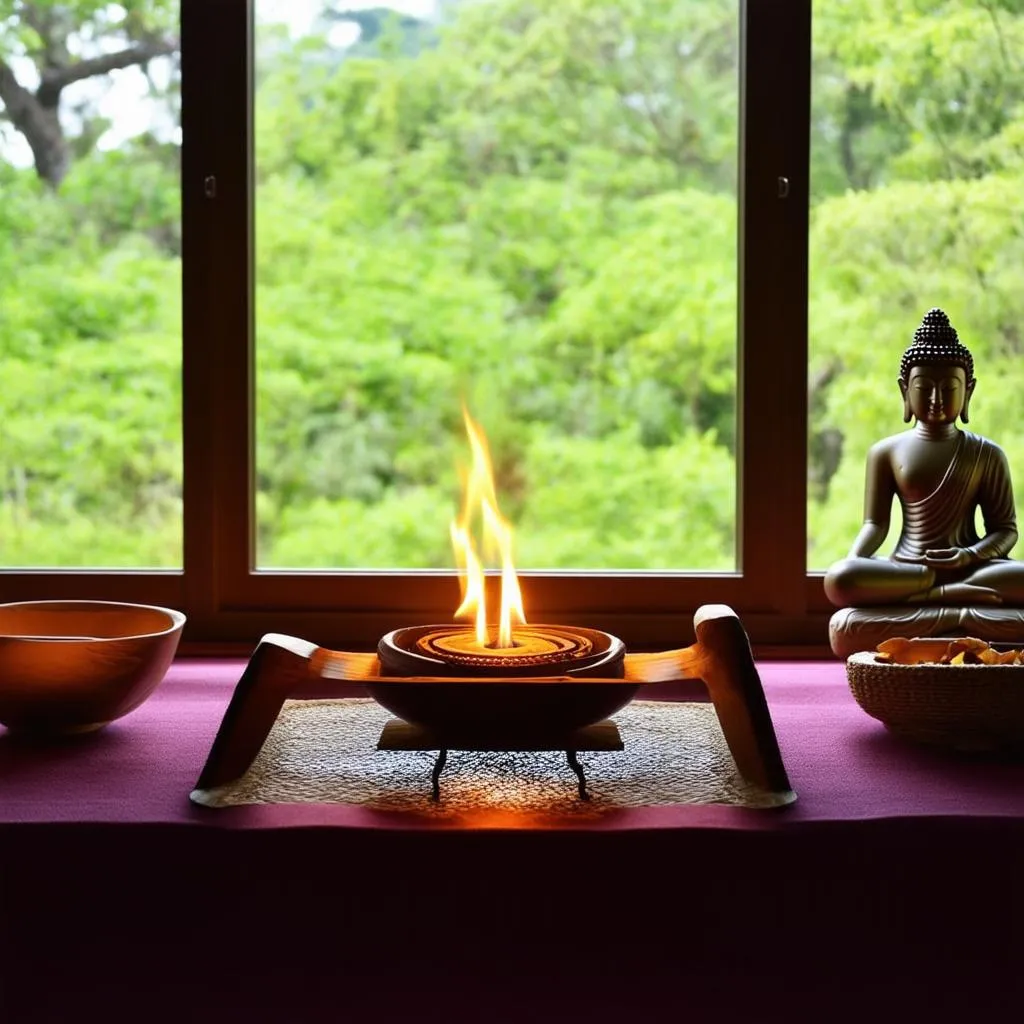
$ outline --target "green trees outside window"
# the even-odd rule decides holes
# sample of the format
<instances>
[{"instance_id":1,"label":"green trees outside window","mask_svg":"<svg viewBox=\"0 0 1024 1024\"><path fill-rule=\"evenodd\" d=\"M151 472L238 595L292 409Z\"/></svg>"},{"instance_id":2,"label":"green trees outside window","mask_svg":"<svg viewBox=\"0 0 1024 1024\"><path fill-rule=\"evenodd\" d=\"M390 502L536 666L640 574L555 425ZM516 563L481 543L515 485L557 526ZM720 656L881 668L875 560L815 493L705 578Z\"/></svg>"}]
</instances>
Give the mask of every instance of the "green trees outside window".
<instances>
[{"instance_id":1,"label":"green trees outside window","mask_svg":"<svg viewBox=\"0 0 1024 1024\"><path fill-rule=\"evenodd\" d=\"M815 58L810 256L810 457L808 481L808 568L819 569L845 555L861 521L865 457L872 442L902 429L900 397L895 383L900 356L928 307L942 306L974 355L979 383L971 407L972 425L1006 449L1019 494L1024 494L1024 291L1019 282L1024 253L1024 7L1018 0L818 0L814 6ZM897 520L884 551L888 552L898 535Z\"/></svg>"},{"instance_id":2,"label":"green trees outside window","mask_svg":"<svg viewBox=\"0 0 1024 1024\"><path fill-rule=\"evenodd\" d=\"M380 9L325 13L302 26L274 20L281 6L257 2L256 175L256 310L259 566L435 567L453 564L447 526L457 505L462 397L487 429L495 455L499 494L517 526L516 563L525 568L734 569L738 8L734 0L572 0L556 3L492 0L481 3L448 3L419 18Z\"/></svg>"},{"instance_id":3,"label":"green trees outside window","mask_svg":"<svg viewBox=\"0 0 1024 1024\"><path fill-rule=\"evenodd\" d=\"M463 396L491 435L504 507L516 522L518 560L525 568L735 569L738 63L739 4L732 0L473 0L382 5L256 1L256 564L269 567L406 567L451 565L446 525L456 504ZM177 4L163 0L0 0L0 566L181 566L181 342ZM980 381L971 415L1009 453L1019 490L1024 489L1023 329L1021 196L1024 192L1024 4L1014 0L815 0L812 134L808 512L808 567L821 568L844 552L859 523L864 452L872 440L900 428L895 364L926 307L942 305L975 353Z\"/></svg>"},{"instance_id":4,"label":"green trees outside window","mask_svg":"<svg viewBox=\"0 0 1024 1024\"><path fill-rule=\"evenodd\" d=\"M182 565L181 450L181 252L178 119L177 4L161 0L126 0L119 5L93 1L0 0L0 565L54 567L174 567Z\"/></svg>"}]
</instances>

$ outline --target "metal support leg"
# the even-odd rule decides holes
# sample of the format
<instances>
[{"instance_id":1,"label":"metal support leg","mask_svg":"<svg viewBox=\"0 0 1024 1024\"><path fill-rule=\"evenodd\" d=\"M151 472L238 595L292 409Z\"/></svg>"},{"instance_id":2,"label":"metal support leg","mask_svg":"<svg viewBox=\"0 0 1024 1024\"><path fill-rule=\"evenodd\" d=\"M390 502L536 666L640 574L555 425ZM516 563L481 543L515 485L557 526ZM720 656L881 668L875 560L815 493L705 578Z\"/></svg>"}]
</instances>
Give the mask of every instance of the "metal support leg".
<instances>
[{"instance_id":1,"label":"metal support leg","mask_svg":"<svg viewBox=\"0 0 1024 1024\"><path fill-rule=\"evenodd\" d=\"M566 753L568 763L578 778L578 790L580 799L584 801L590 800L590 796L586 790L586 782L582 766L579 762L575 751L567 750Z\"/></svg>"},{"instance_id":2,"label":"metal support leg","mask_svg":"<svg viewBox=\"0 0 1024 1024\"><path fill-rule=\"evenodd\" d=\"M441 774L446 764L448 752L446 748L442 748L439 752L433 769L431 778L432 784L432 797L433 801L438 802L440 798L440 794L439 783Z\"/></svg>"}]
</instances>

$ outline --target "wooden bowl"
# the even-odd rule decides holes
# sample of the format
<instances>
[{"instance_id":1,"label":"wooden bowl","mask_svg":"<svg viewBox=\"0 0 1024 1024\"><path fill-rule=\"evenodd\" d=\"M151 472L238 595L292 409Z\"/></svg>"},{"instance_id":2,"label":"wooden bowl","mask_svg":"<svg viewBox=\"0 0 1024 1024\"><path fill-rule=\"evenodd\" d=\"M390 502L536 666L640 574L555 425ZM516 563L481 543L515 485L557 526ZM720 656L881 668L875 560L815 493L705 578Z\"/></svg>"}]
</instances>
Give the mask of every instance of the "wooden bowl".
<instances>
[{"instance_id":1,"label":"wooden bowl","mask_svg":"<svg viewBox=\"0 0 1024 1024\"><path fill-rule=\"evenodd\" d=\"M554 740L609 717L632 700L642 684L623 679L625 648L621 640L601 631L572 626L572 632L587 638L592 645L589 656L550 665L496 666L492 668L452 665L413 651L418 636L452 628L442 625L404 628L385 635L378 645L381 675L365 682L369 695L399 718L455 743L490 744L501 750L516 742ZM558 629L562 627L530 626L535 630Z\"/></svg>"},{"instance_id":2,"label":"wooden bowl","mask_svg":"<svg viewBox=\"0 0 1024 1024\"><path fill-rule=\"evenodd\" d=\"M847 661L847 676L854 698L868 714L882 722L892 731L915 741L966 751L986 752L1024 749L1024 666L1005 665L891 664L876 662L874 651L852 654Z\"/></svg>"},{"instance_id":3,"label":"wooden bowl","mask_svg":"<svg viewBox=\"0 0 1024 1024\"><path fill-rule=\"evenodd\" d=\"M637 693L641 684L622 680L564 679L523 680L506 682L485 678L455 681L435 678L399 679L377 678L367 681L367 690L376 701L401 719L451 741L453 747L462 741L480 745L493 742L495 749L503 749L517 739L535 742L545 739L555 740L607 718L629 703Z\"/></svg>"},{"instance_id":4,"label":"wooden bowl","mask_svg":"<svg viewBox=\"0 0 1024 1024\"><path fill-rule=\"evenodd\" d=\"M13 732L47 735L69 735L94 731L138 707L162 680L176 652L186 615L167 608L100 601L36 601L0 605L0 722Z\"/></svg>"}]
</instances>

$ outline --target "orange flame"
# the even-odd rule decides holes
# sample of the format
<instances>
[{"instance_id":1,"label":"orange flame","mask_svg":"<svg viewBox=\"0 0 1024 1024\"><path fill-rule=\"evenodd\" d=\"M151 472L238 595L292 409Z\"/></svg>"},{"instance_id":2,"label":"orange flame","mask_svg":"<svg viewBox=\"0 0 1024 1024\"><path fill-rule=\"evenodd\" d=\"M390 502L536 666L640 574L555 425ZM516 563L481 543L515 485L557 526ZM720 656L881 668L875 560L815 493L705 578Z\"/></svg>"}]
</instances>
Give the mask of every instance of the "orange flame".
<instances>
[{"instance_id":1,"label":"orange flame","mask_svg":"<svg viewBox=\"0 0 1024 1024\"><path fill-rule=\"evenodd\" d=\"M463 504L458 518L452 522L450 530L462 587L462 601L454 616L473 616L476 640L481 647L511 648L515 646L514 623L526 624L521 594L512 558L512 527L500 514L487 442L482 430L464 407L463 413L472 455L472 464L468 476L464 478ZM472 523L478 512L480 518L484 557L496 557L501 563L501 599L497 639L492 641L488 626L483 559L478 553L472 531Z\"/></svg>"}]
</instances>

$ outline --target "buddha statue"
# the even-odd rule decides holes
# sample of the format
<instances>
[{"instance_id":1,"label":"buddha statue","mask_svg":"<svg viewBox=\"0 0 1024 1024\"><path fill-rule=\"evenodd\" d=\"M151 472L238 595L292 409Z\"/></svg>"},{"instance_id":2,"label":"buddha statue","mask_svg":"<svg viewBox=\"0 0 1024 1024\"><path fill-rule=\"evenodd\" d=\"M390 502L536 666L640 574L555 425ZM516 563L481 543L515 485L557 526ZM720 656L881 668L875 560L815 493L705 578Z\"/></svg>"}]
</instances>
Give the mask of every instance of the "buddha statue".
<instances>
[{"instance_id":1,"label":"buddha statue","mask_svg":"<svg viewBox=\"0 0 1024 1024\"><path fill-rule=\"evenodd\" d=\"M942 310L929 310L902 357L898 382L903 398L904 422L915 421L913 428L877 442L867 456L864 523L847 556L827 570L824 586L829 600L844 609L834 615L829 629L834 652L842 655L869 648L889 636L974 635L991 641L1024 637L1024 564L1008 558L1018 537L1009 467L1003 450L992 441L957 426L958 418L968 424L970 400L975 388L973 359ZM875 556L889 532L892 498L898 498L903 512L903 529L889 558ZM981 510L985 534L976 530L976 509Z\"/></svg>"}]
</instances>

